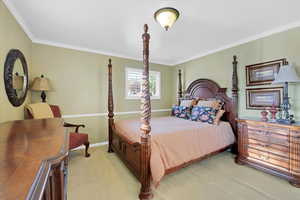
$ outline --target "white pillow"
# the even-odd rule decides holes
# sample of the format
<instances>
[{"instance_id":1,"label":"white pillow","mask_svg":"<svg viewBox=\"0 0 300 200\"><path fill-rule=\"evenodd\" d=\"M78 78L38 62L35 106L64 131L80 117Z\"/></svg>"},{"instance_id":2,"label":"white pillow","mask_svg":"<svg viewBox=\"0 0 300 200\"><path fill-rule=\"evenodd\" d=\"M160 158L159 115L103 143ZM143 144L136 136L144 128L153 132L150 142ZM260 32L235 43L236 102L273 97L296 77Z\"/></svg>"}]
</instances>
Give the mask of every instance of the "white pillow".
<instances>
[{"instance_id":1,"label":"white pillow","mask_svg":"<svg viewBox=\"0 0 300 200\"><path fill-rule=\"evenodd\" d=\"M194 100L181 100L180 102L180 106L190 107L192 105L192 101Z\"/></svg>"}]
</instances>

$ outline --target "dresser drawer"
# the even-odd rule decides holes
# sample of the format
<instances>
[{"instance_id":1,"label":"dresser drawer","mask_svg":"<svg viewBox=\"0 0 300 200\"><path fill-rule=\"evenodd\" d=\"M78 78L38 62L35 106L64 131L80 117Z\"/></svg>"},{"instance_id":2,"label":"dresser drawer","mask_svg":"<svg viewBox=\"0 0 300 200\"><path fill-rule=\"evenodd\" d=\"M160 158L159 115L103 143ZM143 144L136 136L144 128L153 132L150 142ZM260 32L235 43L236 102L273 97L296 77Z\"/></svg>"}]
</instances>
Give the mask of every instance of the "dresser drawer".
<instances>
[{"instance_id":1,"label":"dresser drawer","mask_svg":"<svg viewBox=\"0 0 300 200\"><path fill-rule=\"evenodd\" d=\"M272 153L268 152L264 152L253 148L249 146L247 148L248 159L258 162L263 163L266 165L283 170L284 169L285 171L289 171L289 162L290 162L288 158L282 156L276 155Z\"/></svg>"},{"instance_id":2,"label":"dresser drawer","mask_svg":"<svg viewBox=\"0 0 300 200\"><path fill-rule=\"evenodd\" d=\"M249 138L248 141L248 146L255 149L266 152L268 152L281 156L285 156L283 157L289 158L290 155L289 148L288 146L275 144L268 142L260 141L256 139L253 139Z\"/></svg>"},{"instance_id":3,"label":"dresser drawer","mask_svg":"<svg viewBox=\"0 0 300 200\"><path fill-rule=\"evenodd\" d=\"M278 145L289 146L289 129L275 128L271 128L258 126L254 126L250 125L252 126L248 126L248 138L250 139L254 139L267 143L277 144Z\"/></svg>"},{"instance_id":4,"label":"dresser drawer","mask_svg":"<svg viewBox=\"0 0 300 200\"><path fill-rule=\"evenodd\" d=\"M250 129L254 131L269 132L273 132L279 134L285 135L288 136L289 134L289 130L288 128L272 126L268 125L257 125L254 123L248 123L247 126L248 126L248 130Z\"/></svg>"}]
</instances>

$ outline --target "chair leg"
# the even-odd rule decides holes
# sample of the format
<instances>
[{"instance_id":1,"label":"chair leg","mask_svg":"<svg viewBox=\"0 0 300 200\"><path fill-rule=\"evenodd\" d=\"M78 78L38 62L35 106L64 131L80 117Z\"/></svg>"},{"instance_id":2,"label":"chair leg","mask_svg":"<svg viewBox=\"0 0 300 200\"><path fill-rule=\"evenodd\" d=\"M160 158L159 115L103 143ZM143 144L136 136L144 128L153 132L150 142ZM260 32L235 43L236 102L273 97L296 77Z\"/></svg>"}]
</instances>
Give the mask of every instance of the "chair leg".
<instances>
[{"instance_id":1,"label":"chair leg","mask_svg":"<svg viewBox=\"0 0 300 200\"><path fill-rule=\"evenodd\" d=\"M85 147L85 157L90 157L90 153L89 155L88 151L90 143L89 142L85 142L87 143L84 143Z\"/></svg>"}]
</instances>

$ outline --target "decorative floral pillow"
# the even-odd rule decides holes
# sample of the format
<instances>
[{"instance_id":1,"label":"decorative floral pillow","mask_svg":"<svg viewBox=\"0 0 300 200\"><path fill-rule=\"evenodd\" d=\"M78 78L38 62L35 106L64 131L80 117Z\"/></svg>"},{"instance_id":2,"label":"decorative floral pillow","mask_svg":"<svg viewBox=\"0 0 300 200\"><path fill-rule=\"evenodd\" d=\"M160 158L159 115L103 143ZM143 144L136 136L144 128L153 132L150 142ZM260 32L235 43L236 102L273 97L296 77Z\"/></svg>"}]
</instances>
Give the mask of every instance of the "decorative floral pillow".
<instances>
[{"instance_id":1,"label":"decorative floral pillow","mask_svg":"<svg viewBox=\"0 0 300 200\"><path fill-rule=\"evenodd\" d=\"M201 107L197 106L192 109L191 120L193 121L197 121L206 122L210 124L212 124L214 123L214 119L216 115L216 110L210 107Z\"/></svg>"},{"instance_id":2,"label":"decorative floral pillow","mask_svg":"<svg viewBox=\"0 0 300 200\"><path fill-rule=\"evenodd\" d=\"M190 117L190 108L185 106L173 106L172 109L172 115L177 117L180 118L189 119Z\"/></svg>"}]
</instances>

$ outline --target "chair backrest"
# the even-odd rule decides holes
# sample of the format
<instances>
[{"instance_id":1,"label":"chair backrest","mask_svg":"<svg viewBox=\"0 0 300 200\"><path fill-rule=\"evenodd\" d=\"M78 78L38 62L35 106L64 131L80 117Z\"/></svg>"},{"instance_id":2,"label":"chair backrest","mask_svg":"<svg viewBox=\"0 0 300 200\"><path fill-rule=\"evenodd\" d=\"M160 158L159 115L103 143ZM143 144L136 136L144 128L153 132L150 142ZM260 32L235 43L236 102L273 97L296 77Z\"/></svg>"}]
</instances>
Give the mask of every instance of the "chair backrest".
<instances>
[{"instance_id":1,"label":"chair backrest","mask_svg":"<svg viewBox=\"0 0 300 200\"><path fill-rule=\"evenodd\" d=\"M57 118L61 118L61 112L59 106L55 105L50 105L50 107L54 117ZM25 106L25 119L33 119L33 115L30 113L29 108L28 110Z\"/></svg>"},{"instance_id":2,"label":"chair backrest","mask_svg":"<svg viewBox=\"0 0 300 200\"><path fill-rule=\"evenodd\" d=\"M50 105L50 107L52 111L54 117L57 118L61 118L62 116L61 117L61 112L59 106L55 105Z\"/></svg>"}]
</instances>

